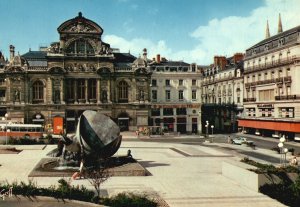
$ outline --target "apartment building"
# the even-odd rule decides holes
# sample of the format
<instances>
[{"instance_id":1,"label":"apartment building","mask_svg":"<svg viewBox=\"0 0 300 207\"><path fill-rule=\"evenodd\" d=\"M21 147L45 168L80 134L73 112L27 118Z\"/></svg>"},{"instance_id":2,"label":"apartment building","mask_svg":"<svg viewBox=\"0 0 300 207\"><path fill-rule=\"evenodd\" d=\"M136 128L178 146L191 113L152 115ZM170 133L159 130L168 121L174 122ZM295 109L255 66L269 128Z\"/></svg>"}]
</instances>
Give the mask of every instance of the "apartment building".
<instances>
[{"instance_id":1,"label":"apartment building","mask_svg":"<svg viewBox=\"0 0 300 207\"><path fill-rule=\"evenodd\" d=\"M231 57L227 58L223 56L214 56L214 63L207 67L203 68L202 73L201 91L202 101L202 133L213 133L214 130L217 134L223 132L228 133L237 131L237 117L243 110L243 62L243 53L236 53Z\"/></svg>"},{"instance_id":2,"label":"apartment building","mask_svg":"<svg viewBox=\"0 0 300 207\"><path fill-rule=\"evenodd\" d=\"M149 66L152 73L151 78L151 99L150 124L155 130L158 127L162 128L166 131L170 132L191 133L198 133L201 129L200 98L200 70L196 64L189 64L182 61L171 61L158 55Z\"/></svg>"},{"instance_id":3,"label":"apartment building","mask_svg":"<svg viewBox=\"0 0 300 207\"><path fill-rule=\"evenodd\" d=\"M300 49L300 26L298 26L283 32L281 20L279 16L278 31L278 35L270 36L268 23L266 29L266 38L246 50L244 62L244 81L245 85L244 92L244 111L243 115L239 120L239 126L245 132L263 136L280 137L284 135L291 139L300 139Z\"/></svg>"}]
</instances>

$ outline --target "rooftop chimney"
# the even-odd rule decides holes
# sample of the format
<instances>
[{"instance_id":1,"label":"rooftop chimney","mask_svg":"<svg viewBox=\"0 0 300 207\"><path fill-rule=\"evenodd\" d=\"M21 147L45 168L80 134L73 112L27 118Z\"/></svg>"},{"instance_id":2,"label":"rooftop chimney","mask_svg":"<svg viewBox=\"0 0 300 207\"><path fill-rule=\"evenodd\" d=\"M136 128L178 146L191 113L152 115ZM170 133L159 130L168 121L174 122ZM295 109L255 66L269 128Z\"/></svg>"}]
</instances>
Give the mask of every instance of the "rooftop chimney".
<instances>
[{"instance_id":1,"label":"rooftop chimney","mask_svg":"<svg viewBox=\"0 0 300 207\"><path fill-rule=\"evenodd\" d=\"M12 62L14 58L15 54L15 47L12 45L10 45L10 62Z\"/></svg>"},{"instance_id":2,"label":"rooftop chimney","mask_svg":"<svg viewBox=\"0 0 300 207\"><path fill-rule=\"evenodd\" d=\"M159 63L161 62L160 58L160 54L157 54L156 62Z\"/></svg>"},{"instance_id":3,"label":"rooftop chimney","mask_svg":"<svg viewBox=\"0 0 300 207\"><path fill-rule=\"evenodd\" d=\"M217 65L221 70L225 68L226 66L227 61L225 56L214 56L214 64L215 68Z\"/></svg>"},{"instance_id":4,"label":"rooftop chimney","mask_svg":"<svg viewBox=\"0 0 300 207\"><path fill-rule=\"evenodd\" d=\"M241 53L235 53L233 57L234 63L241 62L239 61L243 60L244 55Z\"/></svg>"}]
</instances>

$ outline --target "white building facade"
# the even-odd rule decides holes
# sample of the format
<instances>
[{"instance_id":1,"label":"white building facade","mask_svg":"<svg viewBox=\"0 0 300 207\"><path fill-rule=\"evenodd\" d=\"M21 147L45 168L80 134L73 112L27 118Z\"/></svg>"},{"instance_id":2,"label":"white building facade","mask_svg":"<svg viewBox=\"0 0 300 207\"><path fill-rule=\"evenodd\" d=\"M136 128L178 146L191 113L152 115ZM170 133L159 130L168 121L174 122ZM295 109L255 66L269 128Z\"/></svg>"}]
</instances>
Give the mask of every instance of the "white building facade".
<instances>
[{"instance_id":1,"label":"white building facade","mask_svg":"<svg viewBox=\"0 0 300 207\"><path fill-rule=\"evenodd\" d=\"M276 137L280 137L284 135L291 139L300 139L300 43L300 26L291 29L283 32L282 31L281 21L279 20L278 34L270 37L267 25L266 39L247 49L244 62L244 81L245 85L244 92L244 112L243 116L239 121L239 126L246 132L259 135Z\"/></svg>"},{"instance_id":2,"label":"white building facade","mask_svg":"<svg viewBox=\"0 0 300 207\"><path fill-rule=\"evenodd\" d=\"M189 133L198 133L201 128L201 123L200 102L201 104L200 89L201 84L200 81L200 69L198 69L196 64L188 64L182 61L169 61L164 58L160 59L159 54L155 61L150 64L150 71L152 72L151 81L151 104L150 119L149 123L154 127L152 128L159 127L165 131L191 134Z\"/></svg>"}]
</instances>

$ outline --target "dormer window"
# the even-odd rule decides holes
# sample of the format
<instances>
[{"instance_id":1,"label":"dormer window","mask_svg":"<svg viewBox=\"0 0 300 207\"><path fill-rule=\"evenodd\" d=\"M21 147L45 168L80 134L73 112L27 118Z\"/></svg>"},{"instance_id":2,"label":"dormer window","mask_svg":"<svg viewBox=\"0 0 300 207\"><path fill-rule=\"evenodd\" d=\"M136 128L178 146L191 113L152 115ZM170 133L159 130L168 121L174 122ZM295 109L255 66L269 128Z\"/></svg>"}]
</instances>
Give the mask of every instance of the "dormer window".
<instances>
[{"instance_id":1,"label":"dormer window","mask_svg":"<svg viewBox=\"0 0 300 207\"><path fill-rule=\"evenodd\" d=\"M281 38L279 41L278 47L279 46L285 45L284 44L284 38Z\"/></svg>"},{"instance_id":2,"label":"dormer window","mask_svg":"<svg viewBox=\"0 0 300 207\"><path fill-rule=\"evenodd\" d=\"M268 51L269 49L269 45L267 43L265 46L265 51Z\"/></svg>"}]
</instances>

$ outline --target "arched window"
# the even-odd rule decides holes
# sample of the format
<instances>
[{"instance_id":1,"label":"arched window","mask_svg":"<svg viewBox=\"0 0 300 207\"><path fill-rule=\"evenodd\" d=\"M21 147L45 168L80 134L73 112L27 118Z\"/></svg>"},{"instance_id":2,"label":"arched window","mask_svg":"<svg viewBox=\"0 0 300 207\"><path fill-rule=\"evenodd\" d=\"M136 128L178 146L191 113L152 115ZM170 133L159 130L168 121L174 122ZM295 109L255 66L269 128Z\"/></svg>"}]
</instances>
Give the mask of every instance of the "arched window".
<instances>
[{"instance_id":1,"label":"arched window","mask_svg":"<svg viewBox=\"0 0 300 207\"><path fill-rule=\"evenodd\" d=\"M66 53L69 55L85 56L86 55L94 55L95 53L93 48L91 44L87 41L83 39L80 39L73 41L68 47L66 50Z\"/></svg>"},{"instance_id":2,"label":"arched window","mask_svg":"<svg viewBox=\"0 0 300 207\"><path fill-rule=\"evenodd\" d=\"M42 82L41 81L37 81L33 83L33 103L43 103L44 101L44 86Z\"/></svg>"},{"instance_id":3,"label":"arched window","mask_svg":"<svg viewBox=\"0 0 300 207\"><path fill-rule=\"evenodd\" d=\"M128 85L125 81L121 81L118 86L119 93L117 94L119 95L118 98L118 102L120 103L124 103L128 102Z\"/></svg>"}]
</instances>

